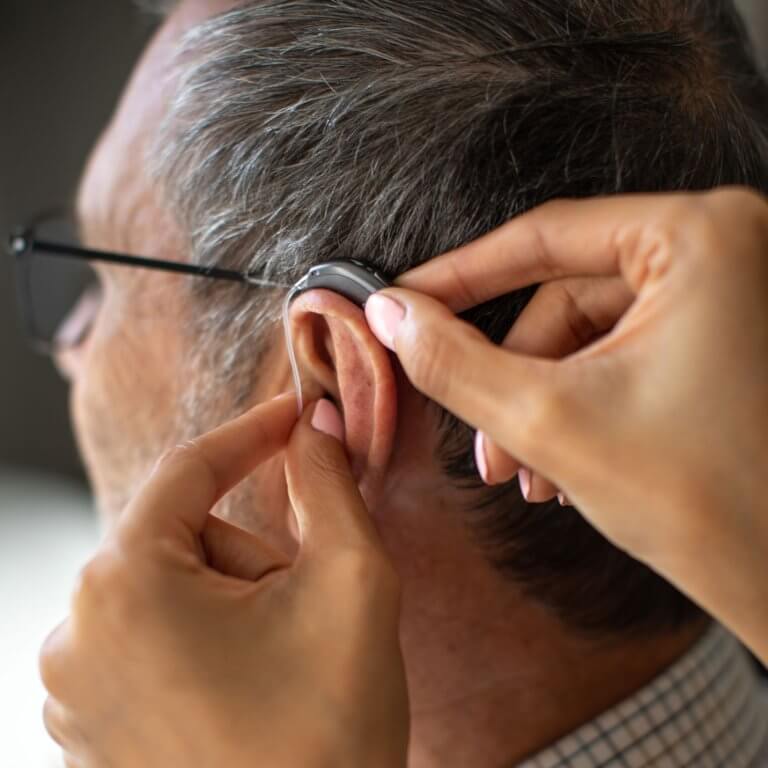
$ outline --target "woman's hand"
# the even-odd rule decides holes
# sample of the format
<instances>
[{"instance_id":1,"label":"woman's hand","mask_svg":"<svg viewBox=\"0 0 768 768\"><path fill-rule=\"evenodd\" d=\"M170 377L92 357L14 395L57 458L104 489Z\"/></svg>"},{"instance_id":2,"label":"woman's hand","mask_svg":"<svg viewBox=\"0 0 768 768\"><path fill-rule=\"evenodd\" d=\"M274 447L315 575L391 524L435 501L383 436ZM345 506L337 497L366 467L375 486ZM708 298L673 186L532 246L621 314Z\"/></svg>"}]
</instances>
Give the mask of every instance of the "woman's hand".
<instances>
[{"instance_id":1,"label":"woman's hand","mask_svg":"<svg viewBox=\"0 0 768 768\"><path fill-rule=\"evenodd\" d=\"M397 288L370 298L366 310L370 325L383 343L395 350L412 384L489 437L479 440L479 465L490 480L506 480L522 465L563 492L602 533L635 557L648 563L734 630L768 662L768 310L768 204L753 192L730 189L705 194L625 197L551 203L513 221L480 241L440 258L404 277L400 284L432 295ZM457 319L439 299L455 311L536 282L544 285L513 329L506 349L492 345L482 334Z\"/></svg>"},{"instance_id":2,"label":"woman's hand","mask_svg":"<svg viewBox=\"0 0 768 768\"><path fill-rule=\"evenodd\" d=\"M405 680L398 638L399 586L354 481L340 440L343 424L333 405L323 400L295 427L296 399L285 396L262 406L166 456L83 574L72 602L71 617L48 639L41 656L41 672L50 694L45 711L47 729L63 748L69 767L221 766L404 766L409 722ZM300 536L299 555L291 562L249 534L209 515L214 504L258 465L285 447L288 488Z\"/></svg>"}]
</instances>

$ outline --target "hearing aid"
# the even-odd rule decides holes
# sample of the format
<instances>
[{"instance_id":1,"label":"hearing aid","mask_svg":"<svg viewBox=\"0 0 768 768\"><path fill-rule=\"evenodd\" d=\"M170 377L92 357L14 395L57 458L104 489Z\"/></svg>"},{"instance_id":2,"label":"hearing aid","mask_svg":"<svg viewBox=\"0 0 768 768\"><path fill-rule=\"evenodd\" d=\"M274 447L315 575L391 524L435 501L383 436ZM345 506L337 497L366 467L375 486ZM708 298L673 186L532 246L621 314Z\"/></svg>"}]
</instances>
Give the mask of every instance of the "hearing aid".
<instances>
[{"instance_id":1,"label":"hearing aid","mask_svg":"<svg viewBox=\"0 0 768 768\"><path fill-rule=\"evenodd\" d=\"M383 289L389 287L389 283L375 270L361 262L356 260L340 260L325 263L312 267L305 276L294 285L289 295L291 301L304 292L315 289L325 289L333 291L343 296L363 308L370 295Z\"/></svg>"},{"instance_id":2,"label":"hearing aid","mask_svg":"<svg viewBox=\"0 0 768 768\"><path fill-rule=\"evenodd\" d=\"M283 307L283 321L286 343L294 384L300 417L303 412L303 398L301 378L294 346L289 315L291 303L300 295L310 290L325 289L337 293L362 308L371 295L390 286L387 280L373 268L359 261L350 259L333 261L313 266L291 289L286 297Z\"/></svg>"}]
</instances>

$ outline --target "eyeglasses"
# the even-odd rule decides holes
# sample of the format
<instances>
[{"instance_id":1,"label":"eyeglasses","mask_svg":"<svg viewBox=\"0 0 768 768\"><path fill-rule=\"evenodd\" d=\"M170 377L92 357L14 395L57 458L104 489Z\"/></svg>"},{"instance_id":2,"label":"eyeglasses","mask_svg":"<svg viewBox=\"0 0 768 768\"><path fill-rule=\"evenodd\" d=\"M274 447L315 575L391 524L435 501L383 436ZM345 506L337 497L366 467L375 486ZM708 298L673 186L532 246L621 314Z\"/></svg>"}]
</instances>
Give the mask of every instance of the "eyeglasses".
<instances>
[{"instance_id":1,"label":"eyeglasses","mask_svg":"<svg viewBox=\"0 0 768 768\"><path fill-rule=\"evenodd\" d=\"M85 339L98 313L102 298L102 283L91 262L100 262L127 267L157 270L208 279L226 281L258 287L289 288L287 284L266 279L258 274L88 249L81 246L73 217L57 213L42 216L29 226L17 229L9 236L7 245L8 255L15 257L19 304L23 322L34 345L40 351L49 353L77 345Z\"/></svg>"}]
</instances>

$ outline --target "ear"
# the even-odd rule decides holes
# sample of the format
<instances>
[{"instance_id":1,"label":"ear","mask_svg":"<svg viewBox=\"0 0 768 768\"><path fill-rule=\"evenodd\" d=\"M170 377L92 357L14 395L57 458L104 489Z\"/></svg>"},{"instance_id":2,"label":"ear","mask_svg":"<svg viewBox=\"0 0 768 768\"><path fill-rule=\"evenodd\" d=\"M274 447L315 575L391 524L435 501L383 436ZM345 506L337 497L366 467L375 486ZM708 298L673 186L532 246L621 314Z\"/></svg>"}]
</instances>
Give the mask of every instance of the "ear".
<instances>
[{"instance_id":1,"label":"ear","mask_svg":"<svg viewBox=\"0 0 768 768\"><path fill-rule=\"evenodd\" d=\"M326 290L313 290L301 295L292 305L290 317L293 339L305 397L312 400L327 395L338 405L344 417L347 450L362 491L375 492L384 477L392 452L397 421L397 390L392 361L389 353L370 331L363 312L358 306L336 293Z\"/></svg>"}]
</instances>

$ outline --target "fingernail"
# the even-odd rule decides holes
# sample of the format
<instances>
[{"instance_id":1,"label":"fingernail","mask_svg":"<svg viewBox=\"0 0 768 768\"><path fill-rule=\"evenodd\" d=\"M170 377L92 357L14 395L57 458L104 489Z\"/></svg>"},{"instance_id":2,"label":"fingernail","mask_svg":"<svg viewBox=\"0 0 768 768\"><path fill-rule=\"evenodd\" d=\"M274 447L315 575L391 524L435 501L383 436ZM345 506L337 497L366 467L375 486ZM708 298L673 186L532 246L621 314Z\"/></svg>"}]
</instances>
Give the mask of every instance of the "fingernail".
<instances>
[{"instance_id":1,"label":"fingernail","mask_svg":"<svg viewBox=\"0 0 768 768\"><path fill-rule=\"evenodd\" d=\"M488 472L488 468L485 437L482 431L477 431L475 437L475 443L474 447L475 453L475 460L478 471L482 479L486 485L490 485Z\"/></svg>"},{"instance_id":2,"label":"fingernail","mask_svg":"<svg viewBox=\"0 0 768 768\"><path fill-rule=\"evenodd\" d=\"M366 301L365 313L370 328L382 344L394 352L395 346L394 342L398 327L405 316L405 310L402 305L387 296L380 294L374 294Z\"/></svg>"},{"instance_id":3,"label":"fingernail","mask_svg":"<svg viewBox=\"0 0 768 768\"><path fill-rule=\"evenodd\" d=\"M561 491L557 496L560 505L564 507L565 505L566 507L566 498L565 496Z\"/></svg>"},{"instance_id":4,"label":"fingernail","mask_svg":"<svg viewBox=\"0 0 768 768\"><path fill-rule=\"evenodd\" d=\"M339 411L333 403L326 399L321 399L317 404L314 411L311 422L312 427L316 430L331 436L342 442L344 441L344 425L342 417Z\"/></svg>"},{"instance_id":5,"label":"fingernail","mask_svg":"<svg viewBox=\"0 0 768 768\"><path fill-rule=\"evenodd\" d=\"M530 470L525 468L521 468L518 473L519 482L522 494L526 501L528 501L530 496L532 475Z\"/></svg>"}]
</instances>

